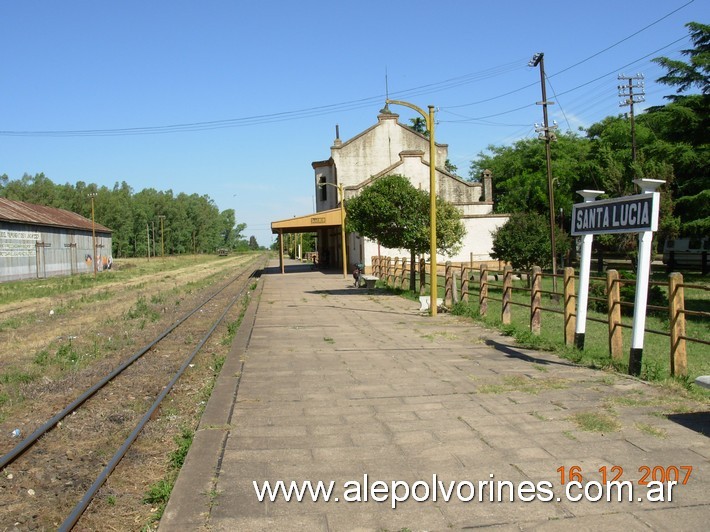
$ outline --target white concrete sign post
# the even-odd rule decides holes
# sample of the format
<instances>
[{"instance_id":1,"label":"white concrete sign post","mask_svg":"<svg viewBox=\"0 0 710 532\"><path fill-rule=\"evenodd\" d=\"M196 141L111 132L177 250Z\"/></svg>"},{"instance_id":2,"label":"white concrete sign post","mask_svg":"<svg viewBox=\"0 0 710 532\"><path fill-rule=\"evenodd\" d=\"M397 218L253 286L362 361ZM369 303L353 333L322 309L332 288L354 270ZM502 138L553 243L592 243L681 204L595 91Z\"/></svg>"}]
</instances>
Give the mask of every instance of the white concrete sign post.
<instances>
[{"instance_id":1,"label":"white concrete sign post","mask_svg":"<svg viewBox=\"0 0 710 532\"><path fill-rule=\"evenodd\" d=\"M639 234L638 265L634 309L632 340L629 362L629 375L640 375L641 368L651 256L652 233L657 230L660 198L657 188L666 182L662 180L638 179L633 181L641 188L641 194L608 200L592 201L585 196L585 202L573 205L571 234L575 236L584 236L598 234L635 232ZM582 263L580 267L580 296L578 300L577 316L576 343L578 332L584 333L585 324L580 325L580 321L585 321L588 296L588 279L591 257L591 252L585 256L583 246ZM586 286L583 294L582 279L585 268L587 273ZM582 301L585 307L582 311Z\"/></svg>"},{"instance_id":2,"label":"white concrete sign post","mask_svg":"<svg viewBox=\"0 0 710 532\"><path fill-rule=\"evenodd\" d=\"M584 348L584 341L586 329L586 319L588 303L588 295L590 271L592 248L593 234L584 234L582 237L580 266L578 298L577 305L577 316L575 328L575 346L580 350ZM605 191L589 190L576 191L584 198L584 204L592 202Z\"/></svg>"}]
</instances>

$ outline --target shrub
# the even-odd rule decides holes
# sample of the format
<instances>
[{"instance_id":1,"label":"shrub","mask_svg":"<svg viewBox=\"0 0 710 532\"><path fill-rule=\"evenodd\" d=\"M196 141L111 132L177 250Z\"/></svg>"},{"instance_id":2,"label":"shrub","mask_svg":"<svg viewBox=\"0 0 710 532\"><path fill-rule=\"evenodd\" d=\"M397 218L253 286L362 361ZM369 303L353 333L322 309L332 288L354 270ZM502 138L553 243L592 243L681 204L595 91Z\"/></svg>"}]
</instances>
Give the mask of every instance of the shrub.
<instances>
[{"instance_id":1,"label":"shrub","mask_svg":"<svg viewBox=\"0 0 710 532\"><path fill-rule=\"evenodd\" d=\"M621 301L632 305L621 305L621 311L622 315L629 316L633 316L633 304L635 300L636 287L635 283L636 279L636 273L623 271L619 273L621 279L627 281L634 281L621 283L620 292ZM589 292L590 300L588 306L589 310L601 313L608 313L606 282L595 281L590 283ZM667 297L659 285L649 286L647 304L662 307L668 307L669 303ZM648 310L647 314L652 314L663 316L667 314L667 312L656 310ZM603 299L600 301L592 300L591 297Z\"/></svg>"}]
</instances>

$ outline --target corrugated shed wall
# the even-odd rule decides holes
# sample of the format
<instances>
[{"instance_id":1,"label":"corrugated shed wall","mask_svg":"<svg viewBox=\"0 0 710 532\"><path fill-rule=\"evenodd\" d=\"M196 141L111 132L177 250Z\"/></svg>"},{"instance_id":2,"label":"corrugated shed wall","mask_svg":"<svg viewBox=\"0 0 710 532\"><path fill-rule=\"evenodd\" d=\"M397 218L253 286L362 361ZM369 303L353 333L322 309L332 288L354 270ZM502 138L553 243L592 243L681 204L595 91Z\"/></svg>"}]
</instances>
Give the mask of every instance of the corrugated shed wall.
<instances>
[{"instance_id":1,"label":"corrugated shed wall","mask_svg":"<svg viewBox=\"0 0 710 532\"><path fill-rule=\"evenodd\" d=\"M94 260L97 260L97 272L110 268L112 261L112 239L110 230L99 224L94 224L96 235L96 257L94 257L92 233L92 221L68 211L18 202L0 198L0 281L35 278L93 272Z\"/></svg>"}]
</instances>

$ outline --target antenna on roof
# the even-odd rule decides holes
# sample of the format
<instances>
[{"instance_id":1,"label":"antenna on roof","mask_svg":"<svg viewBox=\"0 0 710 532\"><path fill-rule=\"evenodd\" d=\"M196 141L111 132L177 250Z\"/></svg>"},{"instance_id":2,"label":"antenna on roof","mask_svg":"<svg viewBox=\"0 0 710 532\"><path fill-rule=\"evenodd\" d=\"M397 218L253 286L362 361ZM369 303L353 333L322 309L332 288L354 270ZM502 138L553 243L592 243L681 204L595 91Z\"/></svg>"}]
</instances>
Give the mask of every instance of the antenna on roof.
<instances>
[{"instance_id":1,"label":"antenna on roof","mask_svg":"<svg viewBox=\"0 0 710 532\"><path fill-rule=\"evenodd\" d=\"M385 67L385 77L386 95L386 100L389 100L388 85L388 76L387 67Z\"/></svg>"}]
</instances>

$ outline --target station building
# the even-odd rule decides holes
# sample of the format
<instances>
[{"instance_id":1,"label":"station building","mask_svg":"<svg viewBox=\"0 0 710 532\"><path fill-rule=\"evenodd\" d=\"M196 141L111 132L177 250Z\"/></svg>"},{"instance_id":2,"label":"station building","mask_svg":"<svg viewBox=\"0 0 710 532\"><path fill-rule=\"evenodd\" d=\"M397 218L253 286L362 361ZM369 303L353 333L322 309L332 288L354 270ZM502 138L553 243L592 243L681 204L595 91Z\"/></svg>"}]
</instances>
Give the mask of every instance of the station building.
<instances>
[{"instance_id":1,"label":"station building","mask_svg":"<svg viewBox=\"0 0 710 532\"><path fill-rule=\"evenodd\" d=\"M104 226L73 212L65 210L6 199L0 197L0 282L14 280L87 273L109 269L112 263L112 231Z\"/></svg>"},{"instance_id":2,"label":"station building","mask_svg":"<svg viewBox=\"0 0 710 532\"><path fill-rule=\"evenodd\" d=\"M328 159L312 162L317 213L272 223L272 233L280 235L290 232L317 232L318 252L321 261L332 267L342 268L340 193L341 189L346 201L355 196L380 177L397 174L407 177L415 187L428 192L430 180L429 138L400 123L397 115L386 106L379 113L377 123L349 140L341 141L338 130ZM508 215L493 214L492 175L486 171L479 182L466 181L444 169L448 154L448 145L436 143L435 148L437 196L459 208L466 232L460 252L453 256L437 256L437 262L491 262L492 232L507 221ZM346 239L347 271L351 270L354 264L362 263L369 267L373 256L409 257L409 250L390 250L357 234L347 234Z\"/></svg>"}]
</instances>

